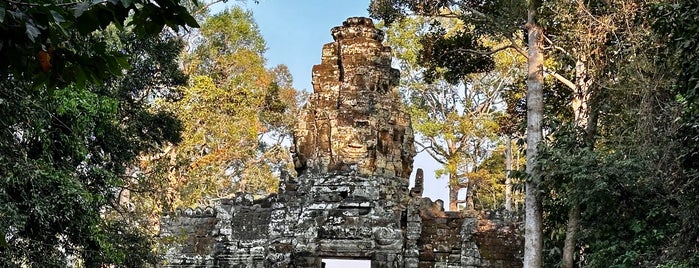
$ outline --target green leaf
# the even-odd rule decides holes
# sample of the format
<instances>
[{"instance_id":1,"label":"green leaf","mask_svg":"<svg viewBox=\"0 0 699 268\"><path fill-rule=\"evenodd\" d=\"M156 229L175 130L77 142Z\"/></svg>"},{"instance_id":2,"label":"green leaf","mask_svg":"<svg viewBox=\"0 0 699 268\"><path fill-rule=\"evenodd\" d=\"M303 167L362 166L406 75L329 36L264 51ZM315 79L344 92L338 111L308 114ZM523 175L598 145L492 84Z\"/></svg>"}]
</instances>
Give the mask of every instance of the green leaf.
<instances>
[{"instance_id":1,"label":"green leaf","mask_svg":"<svg viewBox=\"0 0 699 268\"><path fill-rule=\"evenodd\" d=\"M54 10L50 10L50 12L52 16L54 21L59 24L65 22L65 18L59 13ZM1 23L1 19L0 21Z\"/></svg>"},{"instance_id":2,"label":"green leaf","mask_svg":"<svg viewBox=\"0 0 699 268\"><path fill-rule=\"evenodd\" d=\"M5 18L6 11L4 7L0 6L0 22L1 24L4 20L4 16Z\"/></svg>"},{"instance_id":3,"label":"green leaf","mask_svg":"<svg viewBox=\"0 0 699 268\"><path fill-rule=\"evenodd\" d=\"M87 10L90 8L90 4L87 2L81 2L76 5L75 4L74 13L74 17L78 18L79 17Z\"/></svg>"},{"instance_id":4,"label":"green leaf","mask_svg":"<svg viewBox=\"0 0 699 268\"><path fill-rule=\"evenodd\" d=\"M9 246L9 245L6 240L5 237L6 236L4 232L0 231L0 248L4 248Z\"/></svg>"},{"instance_id":5,"label":"green leaf","mask_svg":"<svg viewBox=\"0 0 699 268\"><path fill-rule=\"evenodd\" d=\"M35 42L35 40L40 34L40 30L36 27L30 22L28 22L25 24L26 28L25 32L26 32L28 38L33 42Z\"/></svg>"}]
</instances>

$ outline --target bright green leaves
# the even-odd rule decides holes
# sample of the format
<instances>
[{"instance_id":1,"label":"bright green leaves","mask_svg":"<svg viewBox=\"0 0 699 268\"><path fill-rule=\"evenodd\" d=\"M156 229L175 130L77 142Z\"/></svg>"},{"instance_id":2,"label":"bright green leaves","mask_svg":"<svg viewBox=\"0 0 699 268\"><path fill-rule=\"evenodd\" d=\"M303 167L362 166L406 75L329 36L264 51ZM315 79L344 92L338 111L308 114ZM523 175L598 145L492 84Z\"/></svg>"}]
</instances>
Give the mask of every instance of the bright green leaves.
<instances>
[{"instance_id":1,"label":"bright green leaves","mask_svg":"<svg viewBox=\"0 0 699 268\"><path fill-rule=\"evenodd\" d=\"M266 46L257 26L254 22L251 13L243 10L239 7L234 8L208 17L202 25L201 32L202 43L198 45L193 53L186 56L188 62L184 69L187 73L209 75L216 81L228 81L236 78L240 81L252 81L251 76L241 77L235 75L245 74L247 69L253 72L260 72L260 68L264 68L264 58L260 56L264 53Z\"/></svg>"},{"instance_id":2,"label":"bright green leaves","mask_svg":"<svg viewBox=\"0 0 699 268\"><path fill-rule=\"evenodd\" d=\"M110 120L114 120L117 113L118 104L117 100L109 98L105 98L87 90L74 87L70 87L63 89L54 91L53 97L56 103L56 112L58 116L75 116L80 122L79 126L92 122L101 120L94 120L95 117Z\"/></svg>"},{"instance_id":3,"label":"bright green leaves","mask_svg":"<svg viewBox=\"0 0 699 268\"><path fill-rule=\"evenodd\" d=\"M266 49L265 42L260 33L258 27L254 22L252 13L239 7L235 7L232 9L228 9L222 12L207 18L201 30L202 37L206 39L203 47L216 47L223 50L218 52L224 54L233 52L240 49L247 49L262 55ZM228 47L223 45L228 43Z\"/></svg>"},{"instance_id":4,"label":"bright green leaves","mask_svg":"<svg viewBox=\"0 0 699 268\"><path fill-rule=\"evenodd\" d=\"M161 179L161 187L167 197L152 201L153 206L168 209L184 206L192 206L208 202L213 198L226 197L242 191L262 195L276 191L279 172L290 170L289 157L282 143L289 136L297 107L297 93L291 86L292 79L286 67L280 66L270 70L266 69L264 60L265 43L250 12L236 7L204 18L198 41L184 57L184 69L191 75L188 86L182 88L178 99L174 101L157 101L156 109L176 116L183 126L182 139L178 144L163 146L161 154L144 157L140 167L152 177Z\"/></svg>"}]
</instances>

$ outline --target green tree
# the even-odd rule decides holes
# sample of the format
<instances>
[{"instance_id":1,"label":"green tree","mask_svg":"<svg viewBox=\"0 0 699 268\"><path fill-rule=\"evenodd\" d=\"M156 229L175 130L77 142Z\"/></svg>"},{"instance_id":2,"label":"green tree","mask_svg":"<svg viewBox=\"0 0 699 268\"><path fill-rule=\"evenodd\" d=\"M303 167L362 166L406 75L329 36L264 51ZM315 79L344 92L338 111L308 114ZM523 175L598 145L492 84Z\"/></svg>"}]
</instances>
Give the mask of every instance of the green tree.
<instances>
[{"instance_id":1,"label":"green tree","mask_svg":"<svg viewBox=\"0 0 699 268\"><path fill-rule=\"evenodd\" d=\"M542 140L542 136L544 69L544 56L543 47L545 38L542 26L538 23L539 1L489 1L485 2L436 0L430 1L394 0L373 0L370 6L370 12L373 16L381 18L390 23L409 14L432 17L455 17L467 25L464 31L454 36L448 36L431 40L435 47L428 49L443 53L428 53L434 56L424 62L429 71L445 68L444 77L449 80L469 73L487 71L489 57L492 51L512 48L527 56L527 163L526 170L529 177L525 184L525 246L524 267L541 267L541 260L543 243L541 218L542 214L539 192L539 179L536 173L536 158L538 145ZM510 41L506 46L489 51L478 39L483 35ZM516 36L524 25L527 35L527 52L523 50L516 41ZM558 75L558 79L565 80L562 76ZM442 30L437 26L437 32Z\"/></svg>"},{"instance_id":2,"label":"green tree","mask_svg":"<svg viewBox=\"0 0 699 268\"><path fill-rule=\"evenodd\" d=\"M116 1L96 2L74 1L0 1L0 98L1 127L0 142L0 177L0 218L0 266L62 267L66 265L68 256L76 257L86 266L93 267L109 265L133 267L155 262L151 240L138 229L118 219L103 217L105 211L111 210L117 199L116 191L124 184L125 167L132 163L140 152L151 150L159 143L178 141L178 124L171 116L148 112L135 97L147 90L139 86L166 87L183 81L182 74L155 79L138 85L130 82L126 67L137 58L116 46L113 28L128 29L133 40L159 40L158 35L164 27L197 26L193 19L177 1L158 0L154 1ZM152 74L162 74L167 67L159 68L151 66Z\"/></svg>"},{"instance_id":3,"label":"green tree","mask_svg":"<svg viewBox=\"0 0 699 268\"><path fill-rule=\"evenodd\" d=\"M75 257L87 267L111 265L126 267L140 266L157 261L149 236L123 218L106 216L117 207L119 189L127 184L126 167L132 164L140 153L153 150L160 144L179 141L179 123L170 115L148 111L141 97L184 82L184 77L169 51L179 51L179 43L156 36L145 36L108 26L104 31L83 36L77 31L72 33L71 47L103 46L103 53L114 55L117 50L134 69L109 70L120 75L87 78L49 76L53 79L41 84L29 79L33 72L43 75L41 70L18 70L18 65L8 66L0 87L2 133L0 137L0 177L0 214L3 220L0 224L0 265L7 267L27 266L38 267L66 267L69 255ZM159 50L153 52L142 47L146 43ZM146 71L153 79L142 79ZM70 61L77 67L80 62ZM89 83L96 79L100 84Z\"/></svg>"},{"instance_id":4,"label":"green tree","mask_svg":"<svg viewBox=\"0 0 699 268\"><path fill-rule=\"evenodd\" d=\"M392 47L402 72L401 90L410 112L414 127L419 134L417 145L443 166L436 175L446 174L449 179L449 209L455 211L460 203L465 203L468 209L474 209L473 189L480 185L494 185L481 180L495 178L485 173L496 173L505 174L500 170L480 170L483 160L489 158L496 143L498 108L502 103L501 93L512 81L508 80L517 70L517 64L522 58L515 53L502 51L493 57L496 61L492 63L486 61L484 68L494 68L493 72L486 74L474 74L466 75L448 74L443 70L423 67L425 60L437 57L431 53L442 53L429 49L424 49L423 45L435 45L420 39L421 36L428 38L438 38L435 33L429 32L430 23L440 23L444 28L443 35L452 35L464 30L456 19L442 19L434 20L417 17L405 17L390 25L387 30L389 43ZM457 200L461 190L466 190L464 200Z\"/></svg>"},{"instance_id":5,"label":"green tree","mask_svg":"<svg viewBox=\"0 0 699 268\"><path fill-rule=\"evenodd\" d=\"M229 59L239 53L251 53L262 55L266 50L266 45L253 18L252 13L239 7L235 7L217 14L206 17L192 46L192 53L184 56L184 69L186 73L211 76L216 82L232 80L242 67L236 65L236 60Z\"/></svg>"},{"instance_id":6,"label":"green tree","mask_svg":"<svg viewBox=\"0 0 699 268\"><path fill-rule=\"evenodd\" d=\"M675 67L674 71L679 74L672 90L680 107L681 119L677 122L681 125L675 136L681 144L679 149L680 171L677 180L672 183L677 186L672 193L680 193L677 198L680 205L676 206L677 213L680 217L678 239L673 241L668 250L673 259L683 260L687 267L699 265L699 250L696 245L699 234L699 209L696 205L699 201L699 188L696 183L699 173L699 63L699 45L697 41L699 37L699 19L695 15L699 10L699 3L695 1L671 1L655 7L654 12L655 21L654 27L661 38L666 46L668 63Z\"/></svg>"},{"instance_id":7,"label":"green tree","mask_svg":"<svg viewBox=\"0 0 699 268\"><path fill-rule=\"evenodd\" d=\"M0 57L4 59L0 65L0 76L4 78L10 75L14 78L61 86L74 82L82 85L88 82L99 83L116 75L126 66L126 55L117 51L108 49L104 41L90 36L93 32L103 30L111 24L118 27L131 26L137 35L158 35L166 25L176 30L181 26L198 27L196 21L177 0L168 0L82 1L74 0L57 2L52 0L34 0L20 1L0 1Z\"/></svg>"},{"instance_id":8,"label":"green tree","mask_svg":"<svg viewBox=\"0 0 699 268\"><path fill-rule=\"evenodd\" d=\"M175 114L184 124L183 139L179 144L162 147L161 152L143 158L141 169L143 173L162 178L168 183L164 190L166 198L161 205L166 209L182 206L191 206L209 202L215 198L229 197L238 192L246 192L262 195L275 192L280 171L289 171L289 157L284 148L284 143L290 135L293 120L292 113L297 107L297 93L291 86L291 76L284 65L270 70L266 69L263 55L265 44L250 12L236 7L205 18L200 31L201 39L192 49L192 53L186 56L185 69L193 75L188 86L183 89L182 99L172 102L159 102L158 109Z\"/></svg>"},{"instance_id":9,"label":"green tree","mask_svg":"<svg viewBox=\"0 0 699 268\"><path fill-rule=\"evenodd\" d=\"M471 31L464 35L496 37L511 41L509 46L527 57L529 65L527 85L528 165L525 267L541 267L541 214L541 200L546 204L547 265L569 267L580 266L603 267L673 266L688 267L696 265L696 250L686 250L696 247L696 209L684 205L696 203L696 185L689 182L696 180L696 70L696 3L673 1L616 1L530 2L528 7L517 1L440 1L374 0L370 9L373 14L389 21L397 21L406 15L459 18ZM423 67L433 68L438 75L441 67L454 74L474 71L465 65L479 62L478 58L436 53L442 58L431 60ZM477 44L463 41L457 50L450 46L449 38L434 39L437 46L472 54L485 54ZM506 93L509 111L522 113L526 110L513 99L519 92ZM541 136L537 135L542 126L550 134L539 159L535 158ZM516 35L522 25L527 32L527 51L517 46ZM505 117L501 125L509 134L518 120ZM546 81L543 77L554 77L554 81ZM541 97L547 100L546 106L540 102Z\"/></svg>"},{"instance_id":10,"label":"green tree","mask_svg":"<svg viewBox=\"0 0 699 268\"><path fill-rule=\"evenodd\" d=\"M553 42L558 42L562 60L577 62L585 58L584 73L575 68L577 89L589 89L589 106L579 105L574 111L576 116L556 127L552 143L541 161L545 183L555 185L546 201L547 211L579 210L566 216L552 213L547 216L547 236L552 238L549 247L563 246L563 267L574 267L574 259L581 265L596 267L646 267L664 265L691 266L692 247L685 238L680 251L677 237L691 237L693 233L683 233L679 227L682 222L691 222L691 213L679 213L675 210L692 211L677 205L693 199L694 187L685 182L695 174L681 164L681 154L687 152L679 140L687 140L686 132L679 131L686 119L678 114L682 104L676 90L681 80L675 73L680 73L674 52L665 55L666 34L653 32L651 25L657 20L674 19L671 12L658 16L650 10L668 11L680 6L660 4L658 9L653 1L593 1L570 6L551 7L558 23L577 30L575 35L559 34ZM571 223L578 221L579 233L571 235ZM575 100L584 100L581 90L575 92ZM686 51L681 57L685 59L691 54ZM585 110L589 111L588 117L582 116Z\"/></svg>"}]
</instances>

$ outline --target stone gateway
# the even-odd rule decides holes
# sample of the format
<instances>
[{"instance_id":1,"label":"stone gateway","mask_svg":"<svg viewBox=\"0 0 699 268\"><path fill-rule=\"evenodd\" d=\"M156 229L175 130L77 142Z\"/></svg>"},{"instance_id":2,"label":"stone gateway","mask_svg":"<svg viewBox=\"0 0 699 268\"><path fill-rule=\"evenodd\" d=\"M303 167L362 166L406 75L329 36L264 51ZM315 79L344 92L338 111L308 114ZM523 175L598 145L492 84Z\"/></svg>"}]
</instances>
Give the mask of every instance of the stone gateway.
<instances>
[{"instance_id":1,"label":"stone gateway","mask_svg":"<svg viewBox=\"0 0 699 268\"><path fill-rule=\"evenodd\" d=\"M415 188L408 190L415 152L413 132L408 114L403 110L396 89L400 73L391 67L391 49L382 44L384 33L375 28L371 19L355 17L332 29L333 42L323 46L321 63L313 67L313 93L297 120L294 135L293 155L298 176L282 175L278 194L256 201L249 195L241 194L231 199L216 200L214 207L190 209L164 215L161 228L161 238L168 243L163 267L323 267L322 259L352 259L369 260L373 267L521 267L521 234L516 221L503 219L494 213L477 217L458 212L444 212L440 200L434 202L422 196L422 173L419 169Z\"/></svg>"}]
</instances>

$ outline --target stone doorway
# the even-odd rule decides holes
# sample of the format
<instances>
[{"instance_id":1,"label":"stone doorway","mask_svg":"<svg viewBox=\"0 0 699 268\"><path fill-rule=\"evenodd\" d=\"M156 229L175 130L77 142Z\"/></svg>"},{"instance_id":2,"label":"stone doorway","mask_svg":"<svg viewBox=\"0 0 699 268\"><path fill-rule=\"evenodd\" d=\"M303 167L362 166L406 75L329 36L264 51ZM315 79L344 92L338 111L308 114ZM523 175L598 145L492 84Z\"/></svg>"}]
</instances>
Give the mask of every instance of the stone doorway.
<instances>
[{"instance_id":1,"label":"stone doorway","mask_svg":"<svg viewBox=\"0 0 699 268\"><path fill-rule=\"evenodd\" d=\"M340 259L326 258L322 258L323 268L371 268L371 261L364 259Z\"/></svg>"}]
</instances>

